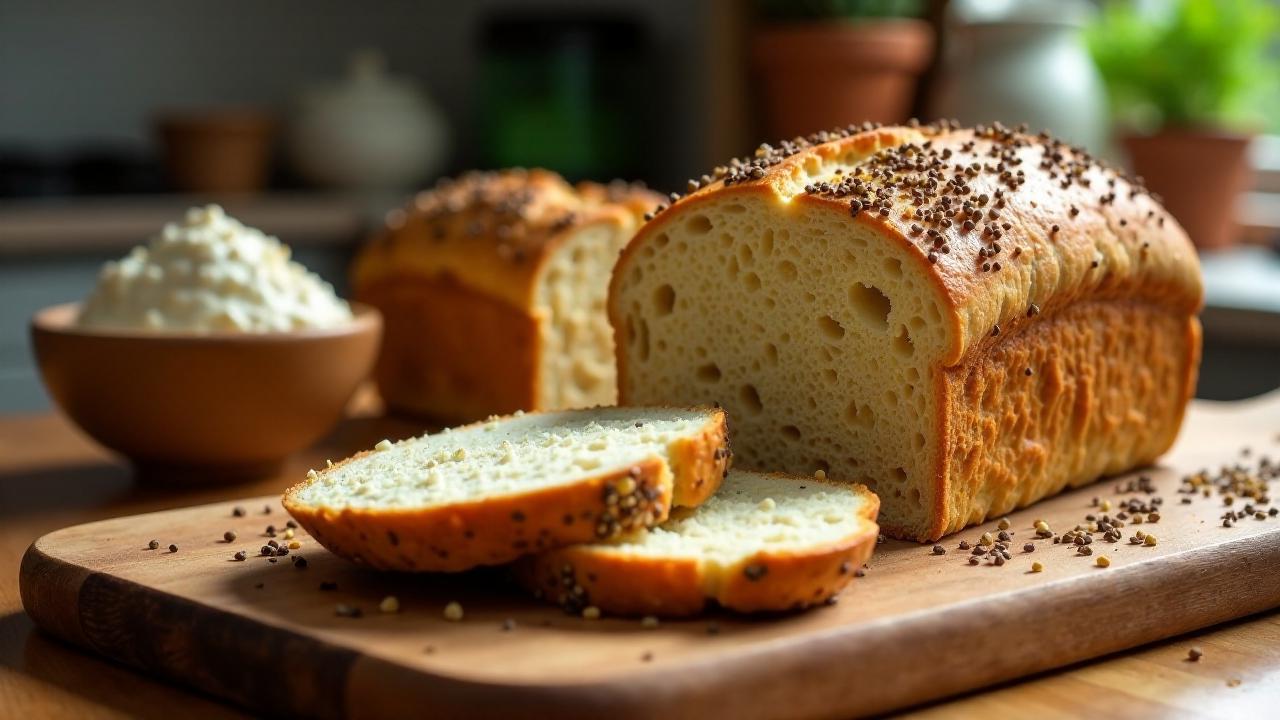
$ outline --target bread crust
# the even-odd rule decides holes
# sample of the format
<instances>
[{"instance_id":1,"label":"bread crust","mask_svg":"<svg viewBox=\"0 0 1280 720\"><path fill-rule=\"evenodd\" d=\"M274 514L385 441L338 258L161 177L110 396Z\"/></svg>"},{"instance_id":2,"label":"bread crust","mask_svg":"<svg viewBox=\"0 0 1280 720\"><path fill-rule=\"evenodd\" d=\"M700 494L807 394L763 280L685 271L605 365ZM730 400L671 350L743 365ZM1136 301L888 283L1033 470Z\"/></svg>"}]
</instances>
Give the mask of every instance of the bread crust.
<instances>
[{"instance_id":1,"label":"bread crust","mask_svg":"<svg viewBox=\"0 0 1280 720\"><path fill-rule=\"evenodd\" d=\"M357 254L351 275L354 298L378 308L387 320L376 376L384 400L395 410L450 421L468 421L517 410L544 410L541 363L543 329L550 319L537 302L537 293L551 258L575 233L597 226L628 232L637 225L641 214L661 198L657 194L625 184L570 186L556 174L541 170L514 170L497 173L473 173L418 196L407 210L391 212L386 227Z\"/></svg>"},{"instance_id":2,"label":"bread crust","mask_svg":"<svg viewBox=\"0 0 1280 720\"><path fill-rule=\"evenodd\" d=\"M539 376L539 323L532 315L464 285L451 275L432 277L406 274L386 276L361 288L363 301L379 308L384 319L384 334L374 376L386 406L393 411L448 423L470 421L492 414L503 414L537 406Z\"/></svg>"},{"instance_id":3,"label":"bread crust","mask_svg":"<svg viewBox=\"0 0 1280 720\"><path fill-rule=\"evenodd\" d=\"M350 275L357 298L364 288L390 277L416 275L427 279L450 274L459 284L529 313L534 308L538 281L548 260L575 230L592 224L610 225L627 230L638 224L643 207L658 203L662 196L639 187L622 184L604 186L589 182L572 187L556 174L545 170L514 170L491 173L472 173L420 194L407 209L390 213L386 225L357 255Z\"/></svg>"},{"instance_id":4,"label":"bread crust","mask_svg":"<svg viewBox=\"0 0 1280 720\"><path fill-rule=\"evenodd\" d=\"M330 551L349 560L383 570L456 572L479 566L507 563L525 554L566 545L606 539L657 524L667 517L675 499L701 496L705 487L718 488L732 459L724 444L726 416L717 408L699 434L675 441L670 451L671 461L655 456L632 465L591 476L579 482L527 492L418 509L333 508L304 504L296 496L308 484L320 480L324 474L376 451L363 451L289 488L283 495L283 506L313 538Z\"/></svg>"},{"instance_id":5,"label":"bread crust","mask_svg":"<svg viewBox=\"0 0 1280 720\"><path fill-rule=\"evenodd\" d=\"M821 604L838 594L872 555L879 532L876 522L880 500L863 486L854 486L867 497L859 514L862 520L857 530L836 541L799 552L760 552L731 565L720 567L691 558L646 557L613 550L606 545L565 547L524 558L513 567L518 581L536 595L575 613L591 605L610 615L648 615L675 617L694 615L704 611L712 601L722 607L745 613L797 610ZM795 478L799 483L840 485L824 481Z\"/></svg>"},{"instance_id":6,"label":"bread crust","mask_svg":"<svg viewBox=\"0 0 1280 720\"><path fill-rule=\"evenodd\" d=\"M996 127L965 129L943 126L873 127L811 136L778 153L764 145L757 155L721 169L642 228L621 255L611 282L609 312L615 331L620 404L631 403L624 308L619 304L620 289L643 247L708 203L739 199L780 206L789 204L838 214L846 222L874 230L884 241L904 250L912 271L925 278L940 308L947 341L931 377L937 415L928 421L941 441L931 460L934 498L926 498L931 519L924 527L885 526L890 535L926 541L1061 490L1152 461L1170 447L1194 390L1200 350L1199 323L1194 319L1203 302L1203 288L1194 247L1176 221L1139 185L1063 145ZM1151 438L1091 464L1054 459L1049 466L1006 457L984 463L957 461L987 429L988 420L970 405L961 381L980 371L992 377L1016 369L992 365L992 359L1008 356L1043 326L1063 317L1103 335L1123 329L1117 325L1098 327L1078 310L1085 308L1139 308L1115 323L1155 323L1165 334L1137 332L1126 352L1072 360L1070 372L1106 374L1122 392L1140 392L1157 373L1167 404L1133 394L1134 411L1148 414L1144 430ZM909 143L919 150L925 144L948 158L936 180L940 185L971 166L965 198L992 197L975 215L949 214L943 224L922 214L941 194L925 192L918 203L894 190L883 209L853 212L850 196L809 184L839 167L865 170ZM1064 435L1049 456L1060 458L1110 447L1104 434ZM1075 415L1107 424L1112 409L1095 392ZM1172 357L1155 374L1142 355L1158 339ZM998 480L969 473L967 466L1008 469ZM867 186L884 190L884 181L876 174ZM1002 245L999 254L987 256L994 238ZM1013 485L997 492L998 483Z\"/></svg>"}]
</instances>

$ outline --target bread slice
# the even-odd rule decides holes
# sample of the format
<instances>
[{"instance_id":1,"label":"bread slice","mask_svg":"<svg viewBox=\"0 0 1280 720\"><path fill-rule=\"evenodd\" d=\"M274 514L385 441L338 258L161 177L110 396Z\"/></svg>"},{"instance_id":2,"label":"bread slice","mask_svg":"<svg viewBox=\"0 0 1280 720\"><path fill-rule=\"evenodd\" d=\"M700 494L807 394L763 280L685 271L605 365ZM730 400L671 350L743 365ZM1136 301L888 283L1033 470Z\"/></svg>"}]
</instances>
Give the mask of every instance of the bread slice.
<instances>
[{"instance_id":1,"label":"bread slice","mask_svg":"<svg viewBox=\"0 0 1280 720\"><path fill-rule=\"evenodd\" d=\"M992 126L967 130L946 123L916 127L852 128L782 143L717 169L640 230L615 266L609 308L618 337L619 404L656 405L722 404L732 417L738 468L805 474L821 469L833 478L865 483L881 497L886 534L929 541L1061 491L1153 461L1172 445L1195 384L1200 344L1199 309L1203 292L1195 250L1175 221L1140 185L1058 141Z\"/></svg>"},{"instance_id":2,"label":"bread slice","mask_svg":"<svg viewBox=\"0 0 1280 720\"><path fill-rule=\"evenodd\" d=\"M592 606L611 614L682 616L700 612L711 599L726 608L746 612L796 609L824 602L840 591L872 553L877 540L879 499L864 486L774 474L735 471L728 474L719 492L698 508L678 510L661 526L610 542L562 548L520 560L516 574L527 588L575 613Z\"/></svg>"},{"instance_id":3,"label":"bread slice","mask_svg":"<svg viewBox=\"0 0 1280 720\"><path fill-rule=\"evenodd\" d=\"M285 491L285 508L319 542L335 554L380 569L411 571L459 571L481 565L505 563L524 554L564 545L604 539L660 523L673 505L697 505L717 490L730 462L724 412L718 409L634 408L599 408L586 410L512 415L396 443L386 442L324 470L309 472L307 480Z\"/></svg>"}]
</instances>

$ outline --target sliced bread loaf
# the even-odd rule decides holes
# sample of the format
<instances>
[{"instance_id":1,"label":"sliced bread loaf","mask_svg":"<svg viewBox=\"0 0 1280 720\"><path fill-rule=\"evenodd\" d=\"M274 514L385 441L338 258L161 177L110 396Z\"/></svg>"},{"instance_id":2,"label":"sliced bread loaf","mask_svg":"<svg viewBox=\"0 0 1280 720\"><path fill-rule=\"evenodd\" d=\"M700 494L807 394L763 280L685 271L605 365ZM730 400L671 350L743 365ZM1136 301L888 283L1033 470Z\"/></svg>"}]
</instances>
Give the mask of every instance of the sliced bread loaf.
<instances>
[{"instance_id":1,"label":"sliced bread loaf","mask_svg":"<svg viewBox=\"0 0 1280 720\"><path fill-rule=\"evenodd\" d=\"M513 415L396 443L386 442L317 473L285 492L284 506L317 541L337 555L381 569L412 571L458 571L477 566L508 562L524 554L565 545L599 540L651 526L667 518L671 505L697 505L717 489L730 462L724 414L720 409L599 408L587 410Z\"/></svg>"},{"instance_id":2,"label":"sliced bread loaf","mask_svg":"<svg viewBox=\"0 0 1280 720\"><path fill-rule=\"evenodd\" d=\"M742 612L789 610L818 604L836 595L871 554L877 540L879 499L865 487L782 475L730 471L718 493L696 509L679 509L661 526L609 542L563 548L524 558L517 566L517 575L527 588L575 613L594 606L604 613L679 616L697 613L712 599L722 606Z\"/></svg>"}]
</instances>

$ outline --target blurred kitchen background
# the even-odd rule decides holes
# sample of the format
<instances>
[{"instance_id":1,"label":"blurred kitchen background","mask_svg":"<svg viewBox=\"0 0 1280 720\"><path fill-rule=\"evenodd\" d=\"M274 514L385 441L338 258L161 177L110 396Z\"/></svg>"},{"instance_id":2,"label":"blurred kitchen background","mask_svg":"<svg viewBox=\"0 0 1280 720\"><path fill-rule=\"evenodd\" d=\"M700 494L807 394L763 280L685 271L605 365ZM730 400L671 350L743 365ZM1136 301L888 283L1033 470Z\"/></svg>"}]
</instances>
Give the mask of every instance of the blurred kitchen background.
<instances>
[{"instance_id":1,"label":"blurred kitchen background","mask_svg":"<svg viewBox=\"0 0 1280 720\"><path fill-rule=\"evenodd\" d=\"M211 201L292 245L298 258L345 292L344 272L352 251L392 208L439 177L472 168L545 165L573 179L638 178L665 192L761 142L854 122L940 117L1045 127L1143 175L1201 246L1207 286L1206 341L1200 396L1221 399L1243 398L1280 386L1280 58L1279 0L695 0L503 1L193 0L189 2L0 0L0 413L48 408L29 352L26 324L35 309L84 296L103 262L121 256L194 204Z\"/></svg>"}]
</instances>

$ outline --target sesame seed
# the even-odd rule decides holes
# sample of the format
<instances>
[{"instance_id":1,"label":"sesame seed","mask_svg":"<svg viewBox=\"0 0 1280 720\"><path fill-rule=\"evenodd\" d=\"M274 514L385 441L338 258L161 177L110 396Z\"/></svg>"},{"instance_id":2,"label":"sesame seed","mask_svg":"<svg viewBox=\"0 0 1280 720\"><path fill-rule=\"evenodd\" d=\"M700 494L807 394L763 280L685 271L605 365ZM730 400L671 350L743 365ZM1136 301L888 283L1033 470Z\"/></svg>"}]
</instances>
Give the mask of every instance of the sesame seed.
<instances>
[{"instance_id":1,"label":"sesame seed","mask_svg":"<svg viewBox=\"0 0 1280 720\"><path fill-rule=\"evenodd\" d=\"M400 602L396 596L389 595L383 598L379 605L379 611L383 613L390 614L398 613L401 608Z\"/></svg>"},{"instance_id":2,"label":"sesame seed","mask_svg":"<svg viewBox=\"0 0 1280 720\"><path fill-rule=\"evenodd\" d=\"M457 622L462 620L464 616L464 611L462 605L455 601L448 602L443 611L443 615L446 620L452 622Z\"/></svg>"},{"instance_id":3,"label":"sesame seed","mask_svg":"<svg viewBox=\"0 0 1280 720\"><path fill-rule=\"evenodd\" d=\"M148 548L152 550L159 549L160 545L159 541L154 539L149 541Z\"/></svg>"},{"instance_id":4,"label":"sesame seed","mask_svg":"<svg viewBox=\"0 0 1280 720\"><path fill-rule=\"evenodd\" d=\"M168 547L170 553L176 553L178 550L178 546L175 544L170 544Z\"/></svg>"}]
</instances>

